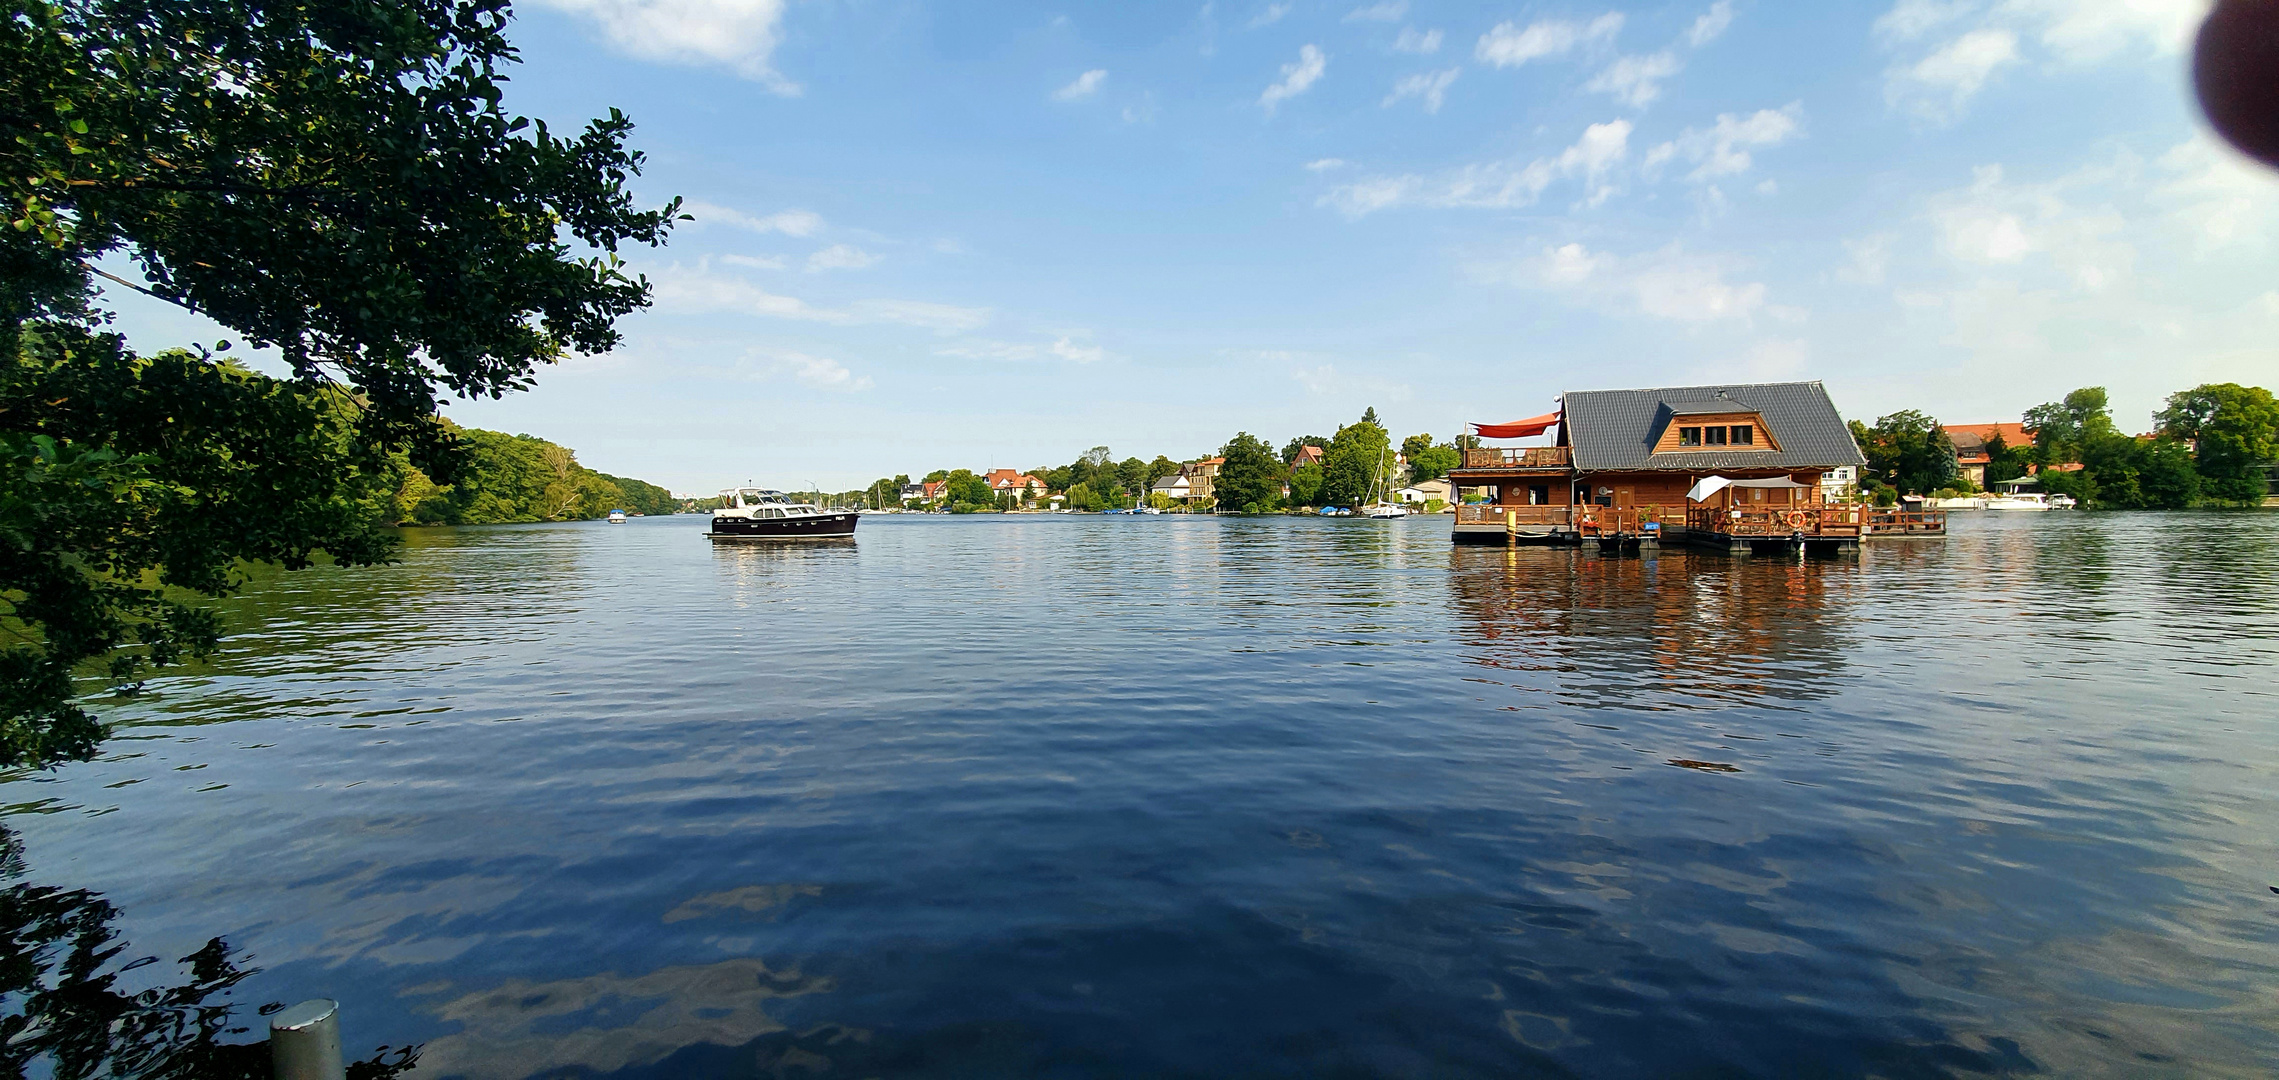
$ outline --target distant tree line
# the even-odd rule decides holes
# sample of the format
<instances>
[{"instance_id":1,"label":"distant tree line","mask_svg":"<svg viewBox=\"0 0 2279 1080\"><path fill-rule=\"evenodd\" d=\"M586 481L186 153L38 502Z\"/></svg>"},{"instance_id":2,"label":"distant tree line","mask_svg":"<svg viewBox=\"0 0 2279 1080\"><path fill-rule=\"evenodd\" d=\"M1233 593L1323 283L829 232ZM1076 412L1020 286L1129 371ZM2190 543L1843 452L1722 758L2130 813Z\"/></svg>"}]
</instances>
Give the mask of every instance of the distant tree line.
<instances>
[{"instance_id":1,"label":"distant tree line","mask_svg":"<svg viewBox=\"0 0 2279 1080\"><path fill-rule=\"evenodd\" d=\"M2088 386L2025 412L2021 423L2033 441L2014 447L1998 435L1986 441L1988 486L2033 474L2045 492L2074 496L2085 507L2116 509L2176 509L2199 505L2253 505L2268 492L2268 470L2279 457L2279 403L2268 389L2225 383L2203 385L2171 395L2155 417L2155 431L2141 436L2124 433L2112 421L2106 389ZM1878 418L1872 426L1853 420L1850 427L1868 462L1861 489L1879 503L1890 504L1901 494L1967 493L1969 481L1961 475L1955 447L1938 419L1908 409Z\"/></svg>"},{"instance_id":2,"label":"distant tree line","mask_svg":"<svg viewBox=\"0 0 2279 1080\"><path fill-rule=\"evenodd\" d=\"M1220 512L1265 512L1298 507L1357 505L1366 501L1379 469L1392 470L1391 437L1371 407L1357 422L1339 428L1334 436L1301 436L1287 441L1278 454L1269 442L1240 431L1213 455L1224 459L1212 482L1212 501ZM1145 504L1168 508L1172 500L1151 490L1156 483L1203 459L1177 461L1160 454L1148 461L1134 455L1118 461L1108 446L1095 446L1067 465L1032 468L1023 475L1037 477L1042 487L1030 497L1064 496L1068 508L1087 511L1126 509ZM938 503L955 513L1010 508L1028 493L991 493L985 479L963 469L929 472L924 481L946 485ZM1406 437L1400 446L1408 472L1390 479L1415 483L1444 477L1461 462L1460 439L1437 443L1429 433ZM849 497L860 502L894 503L909 478L881 479ZM1306 445L1323 450L1320 462L1296 462Z\"/></svg>"},{"instance_id":3,"label":"distant tree line","mask_svg":"<svg viewBox=\"0 0 2279 1080\"><path fill-rule=\"evenodd\" d=\"M401 525L474 525L597 519L616 509L647 515L675 513L682 505L669 490L643 481L601 473L577 463L573 450L530 435L451 427L465 453L449 484L438 485L399 453L391 462L397 485L384 503L383 520Z\"/></svg>"}]
</instances>

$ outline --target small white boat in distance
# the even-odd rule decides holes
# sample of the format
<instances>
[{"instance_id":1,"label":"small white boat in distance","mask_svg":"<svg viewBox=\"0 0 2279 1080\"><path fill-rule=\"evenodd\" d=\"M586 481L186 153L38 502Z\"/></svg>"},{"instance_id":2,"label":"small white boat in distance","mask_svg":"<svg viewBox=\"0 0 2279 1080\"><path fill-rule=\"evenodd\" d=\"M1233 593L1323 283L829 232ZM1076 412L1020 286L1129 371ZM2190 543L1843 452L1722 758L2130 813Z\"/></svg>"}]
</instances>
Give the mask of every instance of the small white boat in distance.
<instances>
[{"instance_id":1,"label":"small white boat in distance","mask_svg":"<svg viewBox=\"0 0 2279 1080\"><path fill-rule=\"evenodd\" d=\"M1995 511L2048 511L2055 508L2049 496L2038 492L2016 492L1988 499L1985 504L1985 509ZM2072 500L2068 498L2069 506Z\"/></svg>"},{"instance_id":2,"label":"small white boat in distance","mask_svg":"<svg viewBox=\"0 0 2279 1080\"><path fill-rule=\"evenodd\" d=\"M621 509L612 509L607 516L607 522L610 524L626 524L628 520L626 512Z\"/></svg>"},{"instance_id":3,"label":"small white boat in distance","mask_svg":"<svg viewBox=\"0 0 2279 1080\"><path fill-rule=\"evenodd\" d=\"M1402 518L1408 516L1409 510L1397 504L1385 503L1376 503L1362 508L1362 514L1367 517L1379 519Z\"/></svg>"}]
</instances>

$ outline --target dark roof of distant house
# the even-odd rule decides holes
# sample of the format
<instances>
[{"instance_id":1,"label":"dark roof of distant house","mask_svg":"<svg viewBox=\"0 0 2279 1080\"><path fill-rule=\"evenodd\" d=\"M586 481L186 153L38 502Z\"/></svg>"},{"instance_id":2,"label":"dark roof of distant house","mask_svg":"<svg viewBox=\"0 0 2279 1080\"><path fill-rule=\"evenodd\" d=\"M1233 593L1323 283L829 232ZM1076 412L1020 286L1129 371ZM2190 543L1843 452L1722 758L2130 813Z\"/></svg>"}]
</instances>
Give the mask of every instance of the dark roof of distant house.
<instances>
[{"instance_id":1,"label":"dark roof of distant house","mask_svg":"<svg viewBox=\"0 0 2279 1080\"><path fill-rule=\"evenodd\" d=\"M1571 392L1563 395L1567 442L1572 446L1574 467L1583 471L1618 469L1664 469L1706 472L1722 469L1814 469L1865 464L1865 460L1820 381ZM1782 449L1746 451L1690 450L1657 454L1651 450L1671 417L1706 412L1757 412Z\"/></svg>"}]
</instances>

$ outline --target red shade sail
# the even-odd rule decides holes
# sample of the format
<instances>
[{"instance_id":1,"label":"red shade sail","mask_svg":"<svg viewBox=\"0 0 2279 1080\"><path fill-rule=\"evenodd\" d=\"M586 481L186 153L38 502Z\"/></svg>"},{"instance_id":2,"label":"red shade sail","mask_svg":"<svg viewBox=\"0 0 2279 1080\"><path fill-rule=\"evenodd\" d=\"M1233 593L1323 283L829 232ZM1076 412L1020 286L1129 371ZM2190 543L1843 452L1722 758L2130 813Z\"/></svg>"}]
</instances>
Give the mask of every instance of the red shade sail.
<instances>
[{"instance_id":1,"label":"red shade sail","mask_svg":"<svg viewBox=\"0 0 2279 1080\"><path fill-rule=\"evenodd\" d=\"M1499 439L1528 437L1540 434L1561 421L1561 413L1556 412L1519 421L1502 424L1472 424L1479 437Z\"/></svg>"}]
</instances>

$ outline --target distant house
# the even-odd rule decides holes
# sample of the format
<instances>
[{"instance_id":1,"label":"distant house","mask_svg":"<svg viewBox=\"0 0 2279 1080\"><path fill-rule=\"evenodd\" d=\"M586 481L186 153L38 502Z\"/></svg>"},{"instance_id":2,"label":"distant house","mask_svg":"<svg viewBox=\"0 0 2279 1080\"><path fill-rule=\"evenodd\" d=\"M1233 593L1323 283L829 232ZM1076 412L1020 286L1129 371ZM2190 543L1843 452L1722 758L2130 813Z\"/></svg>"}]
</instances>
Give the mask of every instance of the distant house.
<instances>
[{"instance_id":1,"label":"distant house","mask_svg":"<svg viewBox=\"0 0 2279 1080\"><path fill-rule=\"evenodd\" d=\"M1944 429L1955 449L1959 474L1970 481L1974 487L1986 487L1986 470L1991 461L1987 447L1998 435L2007 448L2033 444L2032 435L2019 423L1989 423L1985 424L1945 425Z\"/></svg>"},{"instance_id":2,"label":"distant house","mask_svg":"<svg viewBox=\"0 0 2279 1080\"><path fill-rule=\"evenodd\" d=\"M1185 472L1161 476L1150 488L1150 494L1161 494L1173 499L1184 501L1190 498L1192 493L1191 483Z\"/></svg>"},{"instance_id":3,"label":"distant house","mask_svg":"<svg viewBox=\"0 0 2279 1080\"><path fill-rule=\"evenodd\" d=\"M1025 503L1045 493L1045 484L1033 475L1023 474L1011 469L996 469L990 471L986 478L992 492L1000 496L1009 494L1019 501Z\"/></svg>"},{"instance_id":4,"label":"distant house","mask_svg":"<svg viewBox=\"0 0 2279 1080\"><path fill-rule=\"evenodd\" d=\"M1844 465L1828 469L1820 478L1823 502L1838 502L1849 501L1858 495L1859 470L1857 466Z\"/></svg>"},{"instance_id":5,"label":"distant house","mask_svg":"<svg viewBox=\"0 0 2279 1080\"><path fill-rule=\"evenodd\" d=\"M926 482L921 485L921 500L927 503L938 502L946 492L947 480L935 482Z\"/></svg>"},{"instance_id":6,"label":"distant house","mask_svg":"<svg viewBox=\"0 0 2279 1080\"><path fill-rule=\"evenodd\" d=\"M1212 489L1216 474L1225 461L1224 457L1214 457L1182 466L1181 474L1189 484L1189 498L1198 501L1206 501L1214 498Z\"/></svg>"},{"instance_id":7,"label":"distant house","mask_svg":"<svg viewBox=\"0 0 2279 1080\"><path fill-rule=\"evenodd\" d=\"M1435 499L1445 503L1452 502L1453 487L1446 479L1433 479L1419 482L1411 486L1400 489L1397 494L1402 503L1420 505Z\"/></svg>"},{"instance_id":8,"label":"distant house","mask_svg":"<svg viewBox=\"0 0 2279 1080\"><path fill-rule=\"evenodd\" d=\"M1322 447L1310 444L1305 444L1300 447L1296 456L1290 463L1290 467L1293 471L1298 468L1308 465L1320 467L1324 464L1324 451Z\"/></svg>"},{"instance_id":9,"label":"distant house","mask_svg":"<svg viewBox=\"0 0 2279 1080\"><path fill-rule=\"evenodd\" d=\"M920 483L901 485L898 496L900 501L905 502L926 499L927 485Z\"/></svg>"}]
</instances>

